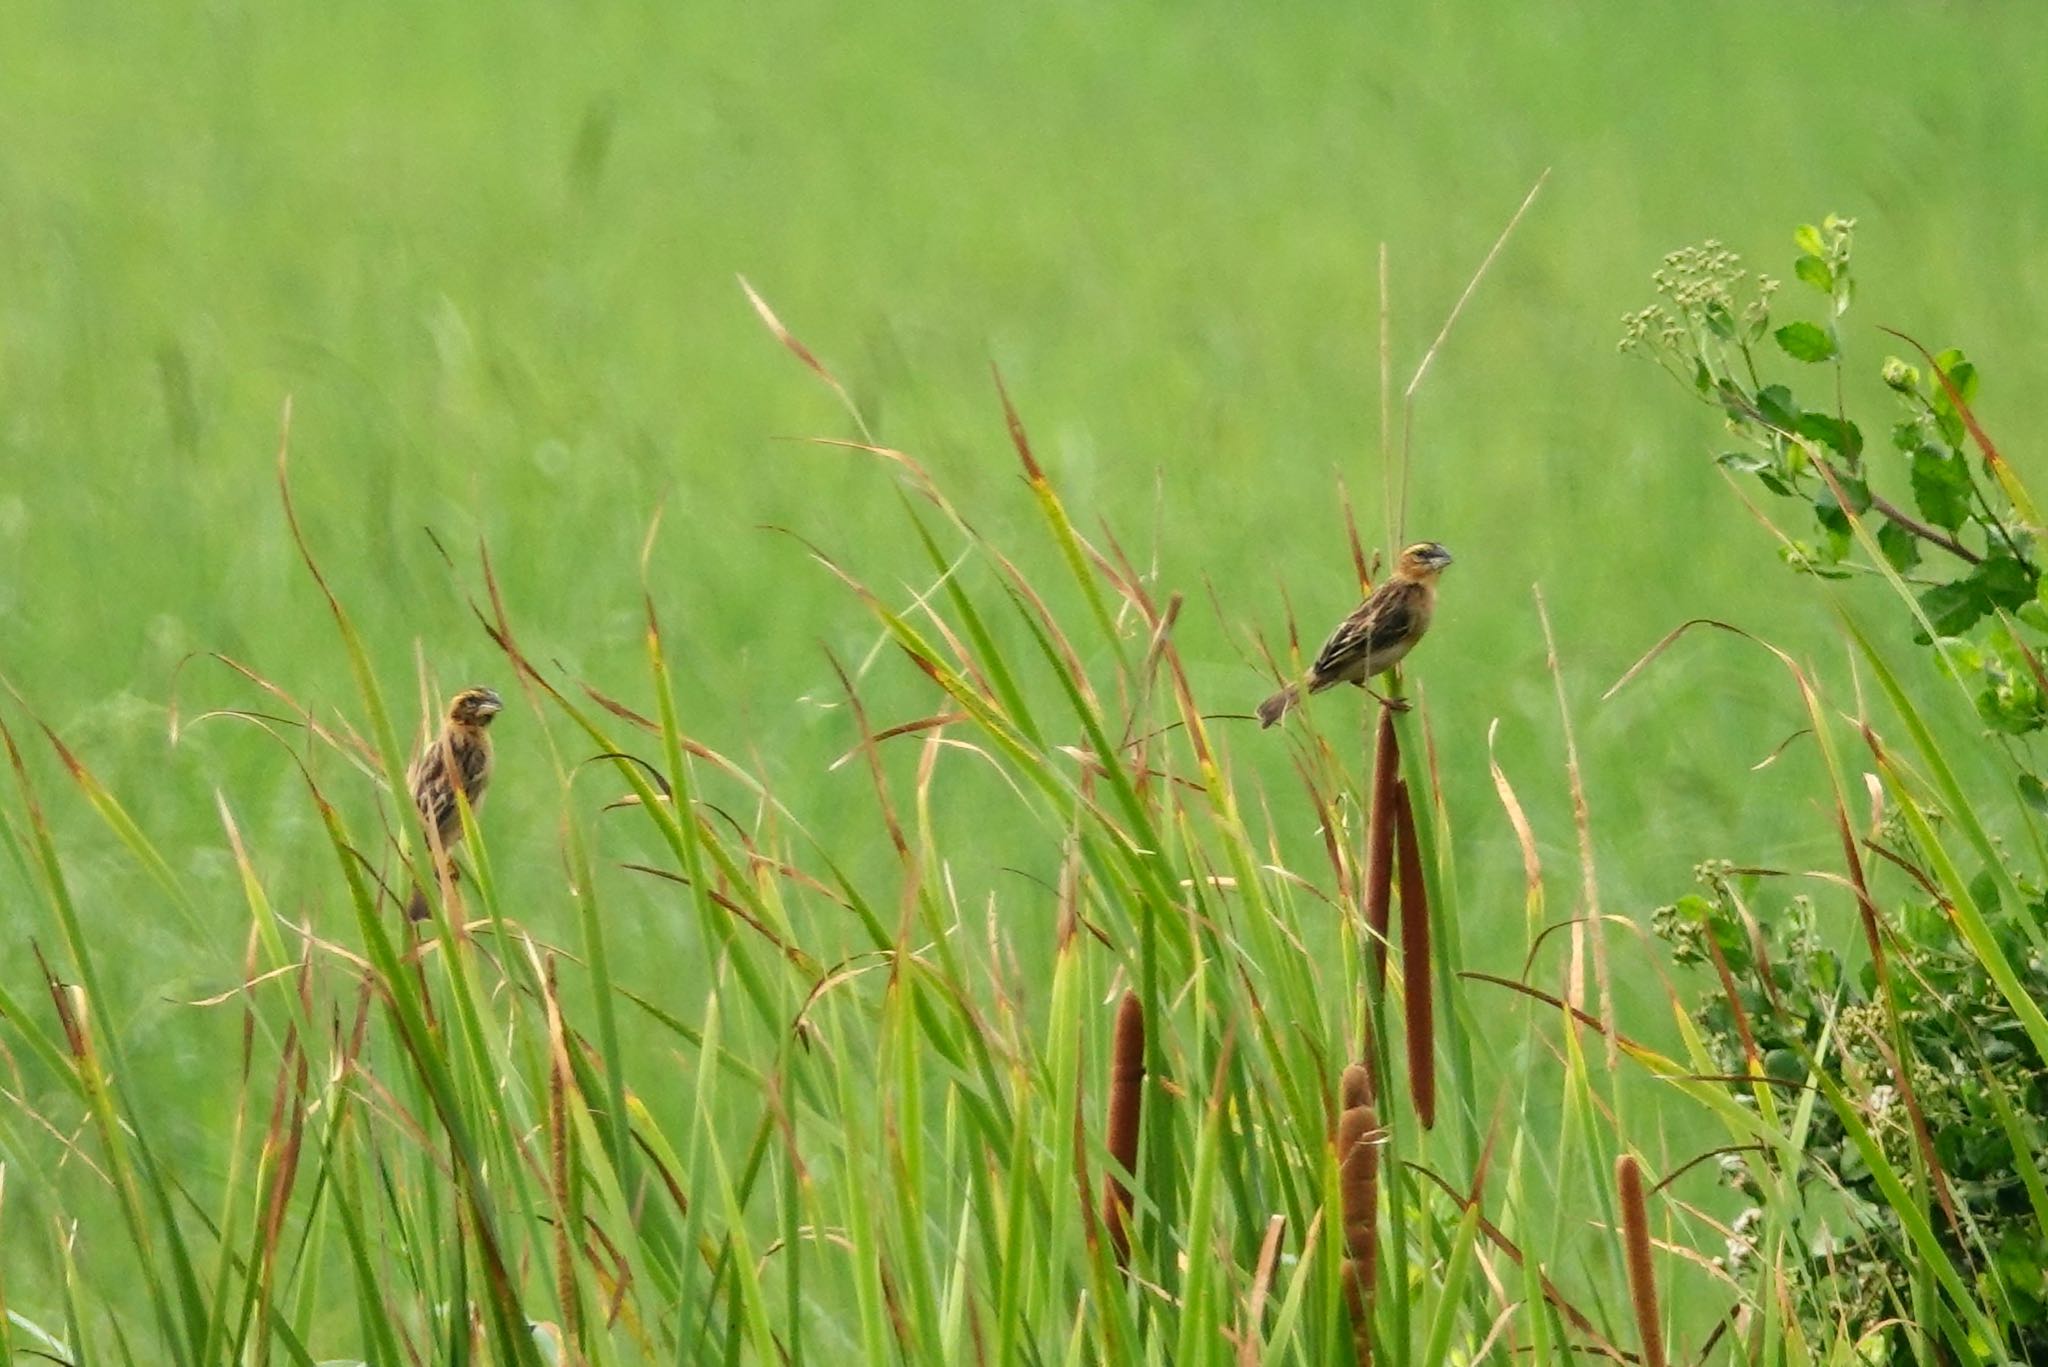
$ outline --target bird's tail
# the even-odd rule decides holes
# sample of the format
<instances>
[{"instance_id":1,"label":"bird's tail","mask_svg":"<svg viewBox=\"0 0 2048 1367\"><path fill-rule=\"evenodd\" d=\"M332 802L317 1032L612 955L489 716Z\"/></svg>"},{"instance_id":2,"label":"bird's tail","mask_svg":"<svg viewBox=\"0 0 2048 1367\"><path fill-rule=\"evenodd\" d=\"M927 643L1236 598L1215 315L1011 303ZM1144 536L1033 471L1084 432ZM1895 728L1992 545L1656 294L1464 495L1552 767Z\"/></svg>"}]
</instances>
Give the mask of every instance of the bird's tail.
<instances>
[{"instance_id":1,"label":"bird's tail","mask_svg":"<svg viewBox=\"0 0 2048 1367\"><path fill-rule=\"evenodd\" d=\"M1279 722L1300 698L1299 685L1290 685L1269 697L1258 706L1257 713L1262 728L1269 728Z\"/></svg>"}]
</instances>

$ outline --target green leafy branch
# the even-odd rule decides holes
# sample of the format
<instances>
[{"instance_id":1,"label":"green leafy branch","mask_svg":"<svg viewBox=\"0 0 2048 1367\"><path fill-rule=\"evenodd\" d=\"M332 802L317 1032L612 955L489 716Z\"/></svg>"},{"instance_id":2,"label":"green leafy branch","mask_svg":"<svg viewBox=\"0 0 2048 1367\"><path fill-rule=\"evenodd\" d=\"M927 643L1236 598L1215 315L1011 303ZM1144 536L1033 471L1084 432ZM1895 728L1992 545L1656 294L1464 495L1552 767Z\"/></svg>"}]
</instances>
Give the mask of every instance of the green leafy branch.
<instances>
[{"instance_id":1,"label":"green leafy branch","mask_svg":"<svg viewBox=\"0 0 2048 1367\"><path fill-rule=\"evenodd\" d=\"M1949 666L1979 679L1979 709L1988 726L2016 735L2048 726L2048 676L2012 627L2017 620L2048 636L2048 605L2036 552L2031 502L1970 413L1982 381L1977 367L1957 348L1930 354L1899 332L1924 357L1926 368L1896 356L1885 357L1879 374L1899 405L1889 424L1889 460L1868 453L1863 427L1849 416L1844 398L1845 318L1855 300L1854 220L1831 215L1796 230L1793 276L1821 298L1820 319L1776 320L1772 308L1782 282L1746 271L1738 254L1714 239L1669 253L1653 276L1657 300L1623 319L1622 351L1647 356L1697 399L1715 408L1741 446L1716 458L1731 474L1752 476L1773 497L1808 504L1814 532L1786 538L1780 556L1795 570L1832 579L1881 568L1856 561L1852 518L1876 515L1876 546L1890 569L1920 589L1918 605ZM1824 385L1800 384L1810 367L1827 367ZM1957 640L1989 618L1992 626L1975 642ZM1945 572L1922 558L1929 548L1942 553ZM1966 450L1973 441L1981 449L1981 472Z\"/></svg>"}]
</instances>

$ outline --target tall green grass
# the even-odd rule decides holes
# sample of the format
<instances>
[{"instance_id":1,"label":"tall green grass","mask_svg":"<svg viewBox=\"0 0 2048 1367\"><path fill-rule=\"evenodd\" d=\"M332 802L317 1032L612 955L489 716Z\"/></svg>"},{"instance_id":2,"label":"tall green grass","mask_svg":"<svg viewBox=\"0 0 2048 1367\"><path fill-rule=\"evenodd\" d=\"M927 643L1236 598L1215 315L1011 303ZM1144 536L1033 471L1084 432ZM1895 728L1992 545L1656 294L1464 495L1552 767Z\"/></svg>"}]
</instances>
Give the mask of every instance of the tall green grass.
<instances>
[{"instance_id":1,"label":"tall green grass","mask_svg":"<svg viewBox=\"0 0 2048 1367\"><path fill-rule=\"evenodd\" d=\"M1783 1289L1817 1254L1805 1133L1818 1106L1834 1111L1901 1218L1915 1293L1900 1336L1920 1360L1996 1362L2016 1304L1997 1258L1962 1263L1934 1231L1938 1161L1874 1137L1858 1087L1822 1047L1797 1078L1722 1071L1669 987L1679 1051L1652 1048L1610 983L1661 963L1627 918L1600 915L1589 841L1578 870L1546 871L1507 771L1492 777L1526 855L1522 972L1472 972L1426 692L1404 711L1323 699L1276 735L1196 690L1175 636L1185 602L1057 487L998 386L1035 531L999 544L915 455L867 441L837 444L900 493L899 533L923 550L929 578L909 594L813 551L877 630L875 654L837 666L853 762L866 771L889 872L861 878L805 832L803 807L687 734L673 680L675 637L647 595L642 683L619 698L530 653L488 549L453 562L554 769L563 867L549 889L507 887L489 823L472 824L464 901L416 929L396 912L418 854L399 798L402 713L297 518L283 461L284 510L358 693L331 718L259 678L250 686L327 842L330 902L281 908L228 793L217 811L245 896L241 984L205 1007L240 1017L226 1126L196 1144L142 1088L102 983L111 946L82 917L49 811L81 802L157 889L152 914L188 905L186 877L80 755L16 700L4 732L17 783L0 824L60 936L43 970L48 1000L0 997L10 1081L0 1124L1 1344L66 1362L1157 1361L1162 1362L1859 1360L1862 1345L1796 1314ZM1884 722L1777 653L1831 778L1818 798L1848 839L1845 737L1870 750L1881 782L1995 977L2000 951L1951 847L1990 840L1898 666L1853 628ZM711 986L682 998L626 974L593 861L623 821L655 852L634 867L693 938ZM1054 854L1010 896L962 901L947 809L970 776L995 779L1000 817ZM1716 1151L1739 1152L1772 1199L1738 1237L1714 1181ZM1288 746L1296 791L1272 792L1239 777L1247 744ZM1290 867L1277 824L1287 810L1313 813L1321 861ZM891 670L921 682L913 715L876 715L867 695ZM516 911L552 900L575 933L553 943ZM1583 836L1599 795L1581 790L1567 704L1562 720ZM1877 915L1850 842L1849 909ZM765 321L834 390L839 382L757 302ZM39 745L62 761L57 792L23 758ZM1550 909L1557 878L1584 884L1573 915ZM1047 973L1028 975L1031 938L1051 934Z\"/></svg>"}]
</instances>

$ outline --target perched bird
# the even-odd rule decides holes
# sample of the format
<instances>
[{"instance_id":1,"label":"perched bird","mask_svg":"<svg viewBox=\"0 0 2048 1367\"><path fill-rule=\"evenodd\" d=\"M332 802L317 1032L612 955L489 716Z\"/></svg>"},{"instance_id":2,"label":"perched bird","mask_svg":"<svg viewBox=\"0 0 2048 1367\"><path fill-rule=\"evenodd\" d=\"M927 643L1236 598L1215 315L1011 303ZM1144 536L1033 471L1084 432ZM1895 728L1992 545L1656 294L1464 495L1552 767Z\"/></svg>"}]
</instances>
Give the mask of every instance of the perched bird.
<instances>
[{"instance_id":1,"label":"perched bird","mask_svg":"<svg viewBox=\"0 0 2048 1367\"><path fill-rule=\"evenodd\" d=\"M1363 686L1366 680L1403 660L1428 630L1435 606L1436 580L1453 558L1442 545L1422 541L1404 549L1389 578L1340 624L1320 649L1303 684L1292 684L1271 696L1257 708L1262 728L1276 724L1306 691L1313 694L1345 682Z\"/></svg>"},{"instance_id":2,"label":"perched bird","mask_svg":"<svg viewBox=\"0 0 2048 1367\"><path fill-rule=\"evenodd\" d=\"M474 813L480 806L490 778L492 759L488 727L504 706L496 691L481 686L463 690L452 698L440 732L411 764L407 777L410 794L428 833L428 850L438 872L444 870L452 883L456 870L446 857L464 835L456 795L460 791ZM411 920L424 920L430 914L425 889L416 885L407 910Z\"/></svg>"}]
</instances>

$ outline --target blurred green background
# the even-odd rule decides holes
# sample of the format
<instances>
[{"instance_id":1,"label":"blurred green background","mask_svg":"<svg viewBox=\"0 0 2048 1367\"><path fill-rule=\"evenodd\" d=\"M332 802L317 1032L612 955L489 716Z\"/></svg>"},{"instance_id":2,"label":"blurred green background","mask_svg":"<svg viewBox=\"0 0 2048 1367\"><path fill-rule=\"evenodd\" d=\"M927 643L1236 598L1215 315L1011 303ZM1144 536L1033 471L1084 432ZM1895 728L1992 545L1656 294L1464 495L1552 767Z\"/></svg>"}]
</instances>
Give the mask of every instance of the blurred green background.
<instances>
[{"instance_id":1,"label":"blurred green background","mask_svg":"<svg viewBox=\"0 0 2048 1367\"><path fill-rule=\"evenodd\" d=\"M1496 968L1520 957L1521 865L1486 772L1488 725L1537 827L1559 917L1577 882L1561 737L1530 586L1547 592L1585 763L1604 909L1645 921L1706 856L1799 869L1829 858L1807 755L1750 772L1800 721L1796 700L1753 648L1703 637L1610 704L1597 695L1671 625L1712 614L1784 641L1845 684L1821 596L1790 574L1714 467L1715 417L1614 342L1663 251L1713 235L1784 276L1793 225L1835 210L1860 220L1852 402L1881 413L1879 321L1968 347L1988 379L1980 410L2026 475L2045 400L2028 379L2048 258L2041 24L2025 5L1443 6L599 6L116 7L20 0L0 11L0 669L213 900L198 925L176 917L34 753L121 1000L98 1009L136 1037L165 1096L217 1066L234 1024L172 1003L233 985L247 924L214 801L222 796L287 912L339 929L347 915L295 766L260 732L198 712L265 705L253 688L193 652L224 651L322 708L356 709L332 624L286 533L273 472L281 403L294 400L293 480L306 529L410 726L420 686L513 680L465 607L484 539L531 654L645 708L641 545L663 512L645 582L670 638L690 733L760 771L819 841L859 872L889 865L861 766L827 769L855 736L823 650L857 663L876 638L859 604L776 525L797 531L902 603L929 580L884 464L789 439L853 434L832 396L765 333L734 280L743 273L847 384L882 442L918 454L983 530L1049 568L987 372L995 361L1083 530L1104 523L1188 605L1177 636L1206 709L1245 713L1269 688L1246 642L1285 639L1284 592L1316 639L1354 600L1335 483L1348 481L1368 537L1381 528L1376 256L1387 244L1398 385L1539 172L1552 179L1440 354L1414 406L1411 530L1455 550L1437 630L1411 672L1431 706L1475 957ZM1057 855L997 783L963 765L944 814L961 905L996 904L1021 943L1050 942L1052 900L1032 881ZM555 788L537 714L520 705L500 725L502 767L486 828L521 920L566 935ZM697 935L667 889L609 872L606 894L640 987L689 993ZM1269 806L1288 863L1321 876L1320 847L1282 736L1219 722L1231 773ZM54 937L15 862L0 914L0 972L25 999L39 991L27 944ZM936 711L936 692L891 654L863 685L877 726ZM360 814L374 789L326 756L318 772ZM1328 698L1318 716L1341 730L1355 702ZM592 807L617 788L608 775L575 790ZM635 833L601 856L645 858Z\"/></svg>"}]
</instances>

